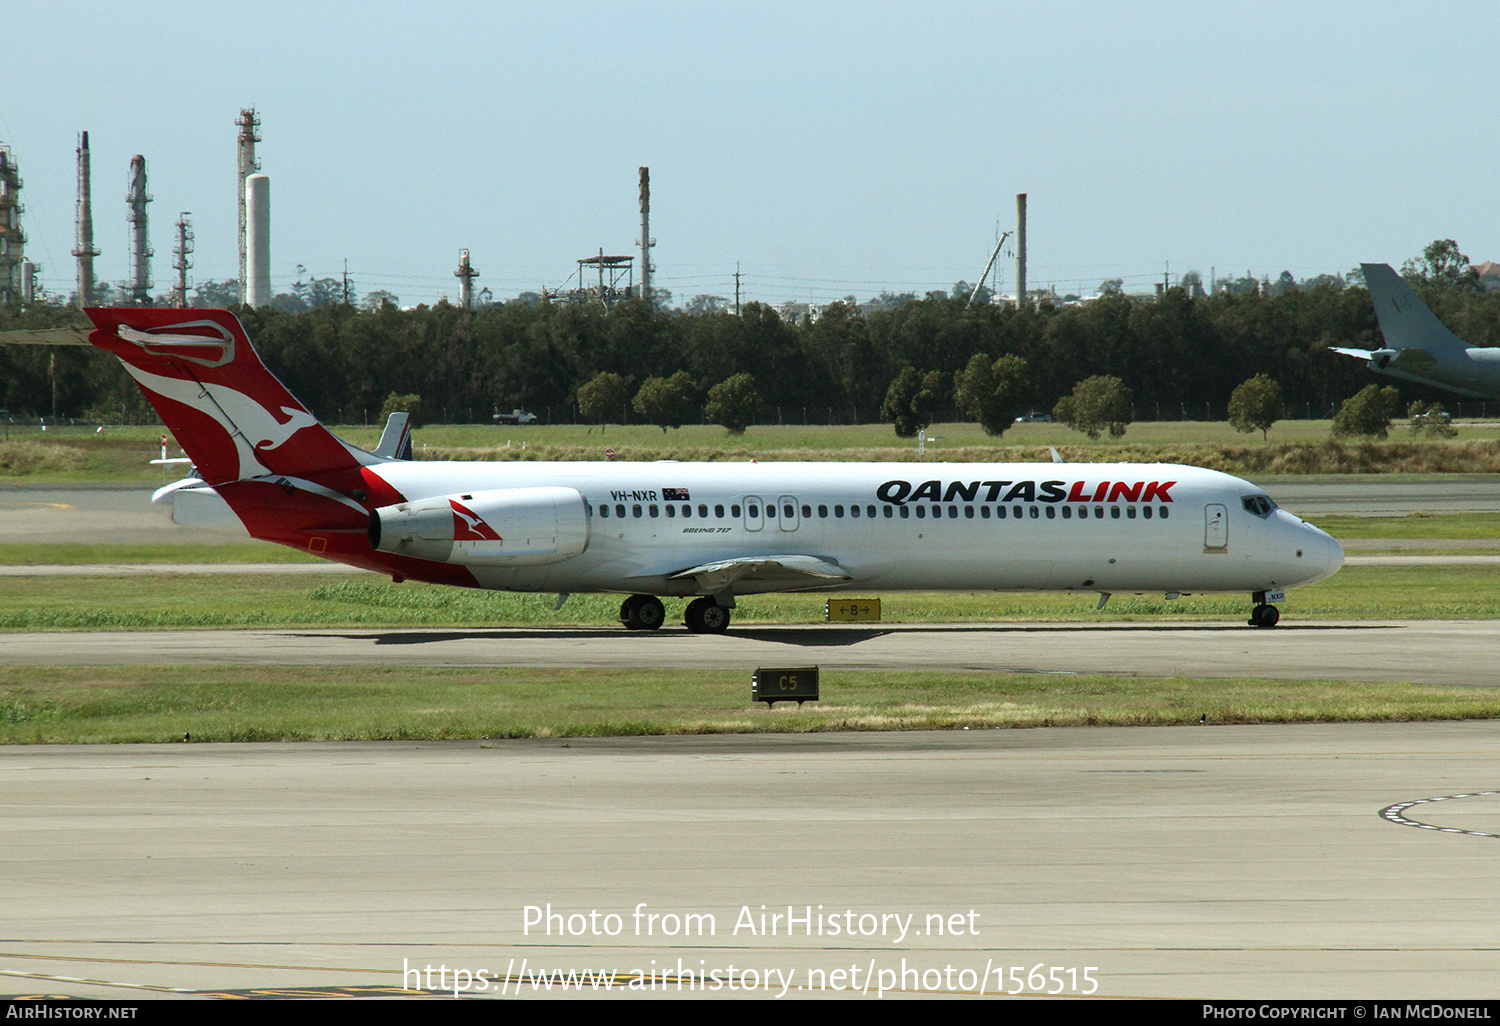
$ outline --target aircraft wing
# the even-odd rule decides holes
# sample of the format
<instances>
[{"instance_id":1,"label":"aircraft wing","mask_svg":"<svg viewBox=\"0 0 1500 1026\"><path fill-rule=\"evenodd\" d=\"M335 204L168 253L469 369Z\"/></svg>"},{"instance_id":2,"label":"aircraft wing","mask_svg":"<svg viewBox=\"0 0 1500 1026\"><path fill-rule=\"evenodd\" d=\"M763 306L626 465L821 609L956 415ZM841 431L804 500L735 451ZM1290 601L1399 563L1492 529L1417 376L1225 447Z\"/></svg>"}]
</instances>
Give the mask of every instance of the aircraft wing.
<instances>
[{"instance_id":1,"label":"aircraft wing","mask_svg":"<svg viewBox=\"0 0 1500 1026\"><path fill-rule=\"evenodd\" d=\"M1374 351L1362 349L1352 348L1328 347L1332 352L1369 361L1373 359Z\"/></svg>"},{"instance_id":2,"label":"aircraft wing","mask_svg":"<svg viewBox=\"0 0 1500 1026\"><path fill-rule=\"evenodd\" d=\"M737 557L705 563L685 569L665 572L667 578L677 580L692 578L705 592L715 593L729 589L741 582L750 581L789 588L814 587L853 578L848 571L827 559L805 554L786 554ZM655 573L635 575L641 577L662 576Z\"/></svg>"}]
</instances>

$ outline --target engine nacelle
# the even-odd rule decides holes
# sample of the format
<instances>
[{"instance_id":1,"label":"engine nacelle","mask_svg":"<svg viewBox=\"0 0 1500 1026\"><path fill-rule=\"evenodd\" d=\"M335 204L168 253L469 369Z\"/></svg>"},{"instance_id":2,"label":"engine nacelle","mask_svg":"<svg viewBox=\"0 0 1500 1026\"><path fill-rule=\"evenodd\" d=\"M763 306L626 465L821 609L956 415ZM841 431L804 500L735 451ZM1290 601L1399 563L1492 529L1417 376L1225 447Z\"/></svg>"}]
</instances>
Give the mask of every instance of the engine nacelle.
<instances>
[{"instance_id":1,"label":"engine nacelle","mask_svg":"<svg viewBox=\"0 0 1500 1026\"><path fill-rule=\"evenodd\" d=\"M563 561L581 554L588 544L588 521L584 499L576 489L557 487L480 490L379 507L370 513L369 530L371 546L379 551L460 565L494 566L539 565Z\"/></svg>"}]
</instances>

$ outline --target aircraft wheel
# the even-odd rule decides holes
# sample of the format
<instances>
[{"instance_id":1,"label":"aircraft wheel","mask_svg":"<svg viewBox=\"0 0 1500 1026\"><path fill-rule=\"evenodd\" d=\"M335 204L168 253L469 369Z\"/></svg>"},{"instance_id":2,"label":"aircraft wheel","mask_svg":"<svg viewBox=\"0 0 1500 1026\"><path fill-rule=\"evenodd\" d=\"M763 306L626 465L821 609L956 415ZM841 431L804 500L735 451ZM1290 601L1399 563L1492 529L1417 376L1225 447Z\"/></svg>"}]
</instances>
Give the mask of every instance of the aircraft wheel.
<instances>
[{"instance_id":1,"label":"aircraft wheel","mask_svg":"<svg viewBox=\"0 0 1500 1026\"><path fill-rule=\"evenodd\" d=\"M620 620L628 630L654 630L660 627L665 619L665 609L659 598L647 595L635 595L626 599L621 605Z\"/></svg>"},{"instance_id":2,"label":"aircraft wheel","mask_svg":"<svg viewBox=\"0 0 1500 1026\"><path fill-rule=\"evenodd\" d=\"M1273 605L1262 603L1253 608L1249 625L1260 628L1272 628L1279 622L1279 610Z\"/></svg>"},{"instance_id":3,"label":"aircraft wheel","mask_svg":"<svg viewBox=\"0 0 1500 1026\"><path fill-rule=\"evenodd\" d=\"M705 596L696 599L687 606L684 615L684 623L691 632L715 634L724 632L728 627L731 616L729 609L718 604L713 598Z\"/></svg>"}]
</instances>

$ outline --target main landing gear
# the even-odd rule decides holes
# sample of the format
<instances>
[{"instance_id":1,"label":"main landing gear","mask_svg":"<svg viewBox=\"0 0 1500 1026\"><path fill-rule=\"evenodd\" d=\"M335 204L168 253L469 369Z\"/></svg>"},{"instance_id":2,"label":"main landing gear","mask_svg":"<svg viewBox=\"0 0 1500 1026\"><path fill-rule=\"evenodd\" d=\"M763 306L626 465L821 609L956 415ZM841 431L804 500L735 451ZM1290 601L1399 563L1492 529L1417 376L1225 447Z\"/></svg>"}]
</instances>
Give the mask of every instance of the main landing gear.
<instances>
[{"instance_id":1,"label":"main landing gear","mask_svg":"<svg viewBox=\"0 0 1500 1026\"><path fill-rule=\"evenodd\" d=\"M687 607L684 614L684 622L691 633L722 634L728 627L731 617L730 609L720 605L714 598L706 596L695 599ZM658 597L646 595L634 595L623 601L620 612L620 621L628 630L655 630L661 627L665 619L665 608Z\"/></svg>"},{"instance_id":2,"label":"main landing gear","mask_svg":"<svg viewBox=\"0 0 1500 1026\"><path fill-rule=\"evenodd\" d=\"M684 623L692 633L718 634L725 632L732 617L729 609L721 605L712 597L704 596L696 599L687 606L684 613Z\"/></svg>"},{"instance_id":3,"label":"main landing gear","mask_svg":"<svg viewBox=\"0 0 1500 1026\"><path fill-rule=\"evenodd\" d=\"M657 630L665 621L665 608L658 597L646 595L632 595L621 604L620 620L628 630Z\"/></svg>"},{"instance_id":4,"label":"main landing gear","mask_svg":"<svg viewBox=\"0 0 1500 1026\"><path fill-rule=\"evenodd\" d=\"M1274 627L1279 621L1279 611L1276 606L1268 603L1266 592L1262 591L1253 594L1252 599L1256 604L1252 610L1248 624L1253 627L1264 628Z\"/></svg>"}]
</instances>

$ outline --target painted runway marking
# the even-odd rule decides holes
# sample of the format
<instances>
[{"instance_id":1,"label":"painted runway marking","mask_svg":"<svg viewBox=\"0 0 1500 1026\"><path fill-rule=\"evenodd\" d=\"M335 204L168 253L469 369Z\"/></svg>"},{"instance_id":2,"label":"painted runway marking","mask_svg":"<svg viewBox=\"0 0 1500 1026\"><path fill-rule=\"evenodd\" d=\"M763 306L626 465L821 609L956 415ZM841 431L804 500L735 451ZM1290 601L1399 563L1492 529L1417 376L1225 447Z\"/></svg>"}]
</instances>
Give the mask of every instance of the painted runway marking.
<instances>
[{"instance_id":1,"label":"painted runway marking","mask_svg":"<svg viewBox=\"0 0 1500 1026\"><path fill-rule=\"evenodd\" d=\"M1500 795L1500 791L1481 791L1422 799L1396 804L1381 810L1379 814L1383 818L1396 824L1440 832L1496 838L1500 838L1500 834L1452 827L1442 827L1413 820L1403 816L1404 810L1428 804L1458 799Z\"/></svg>"}]
</instances>

